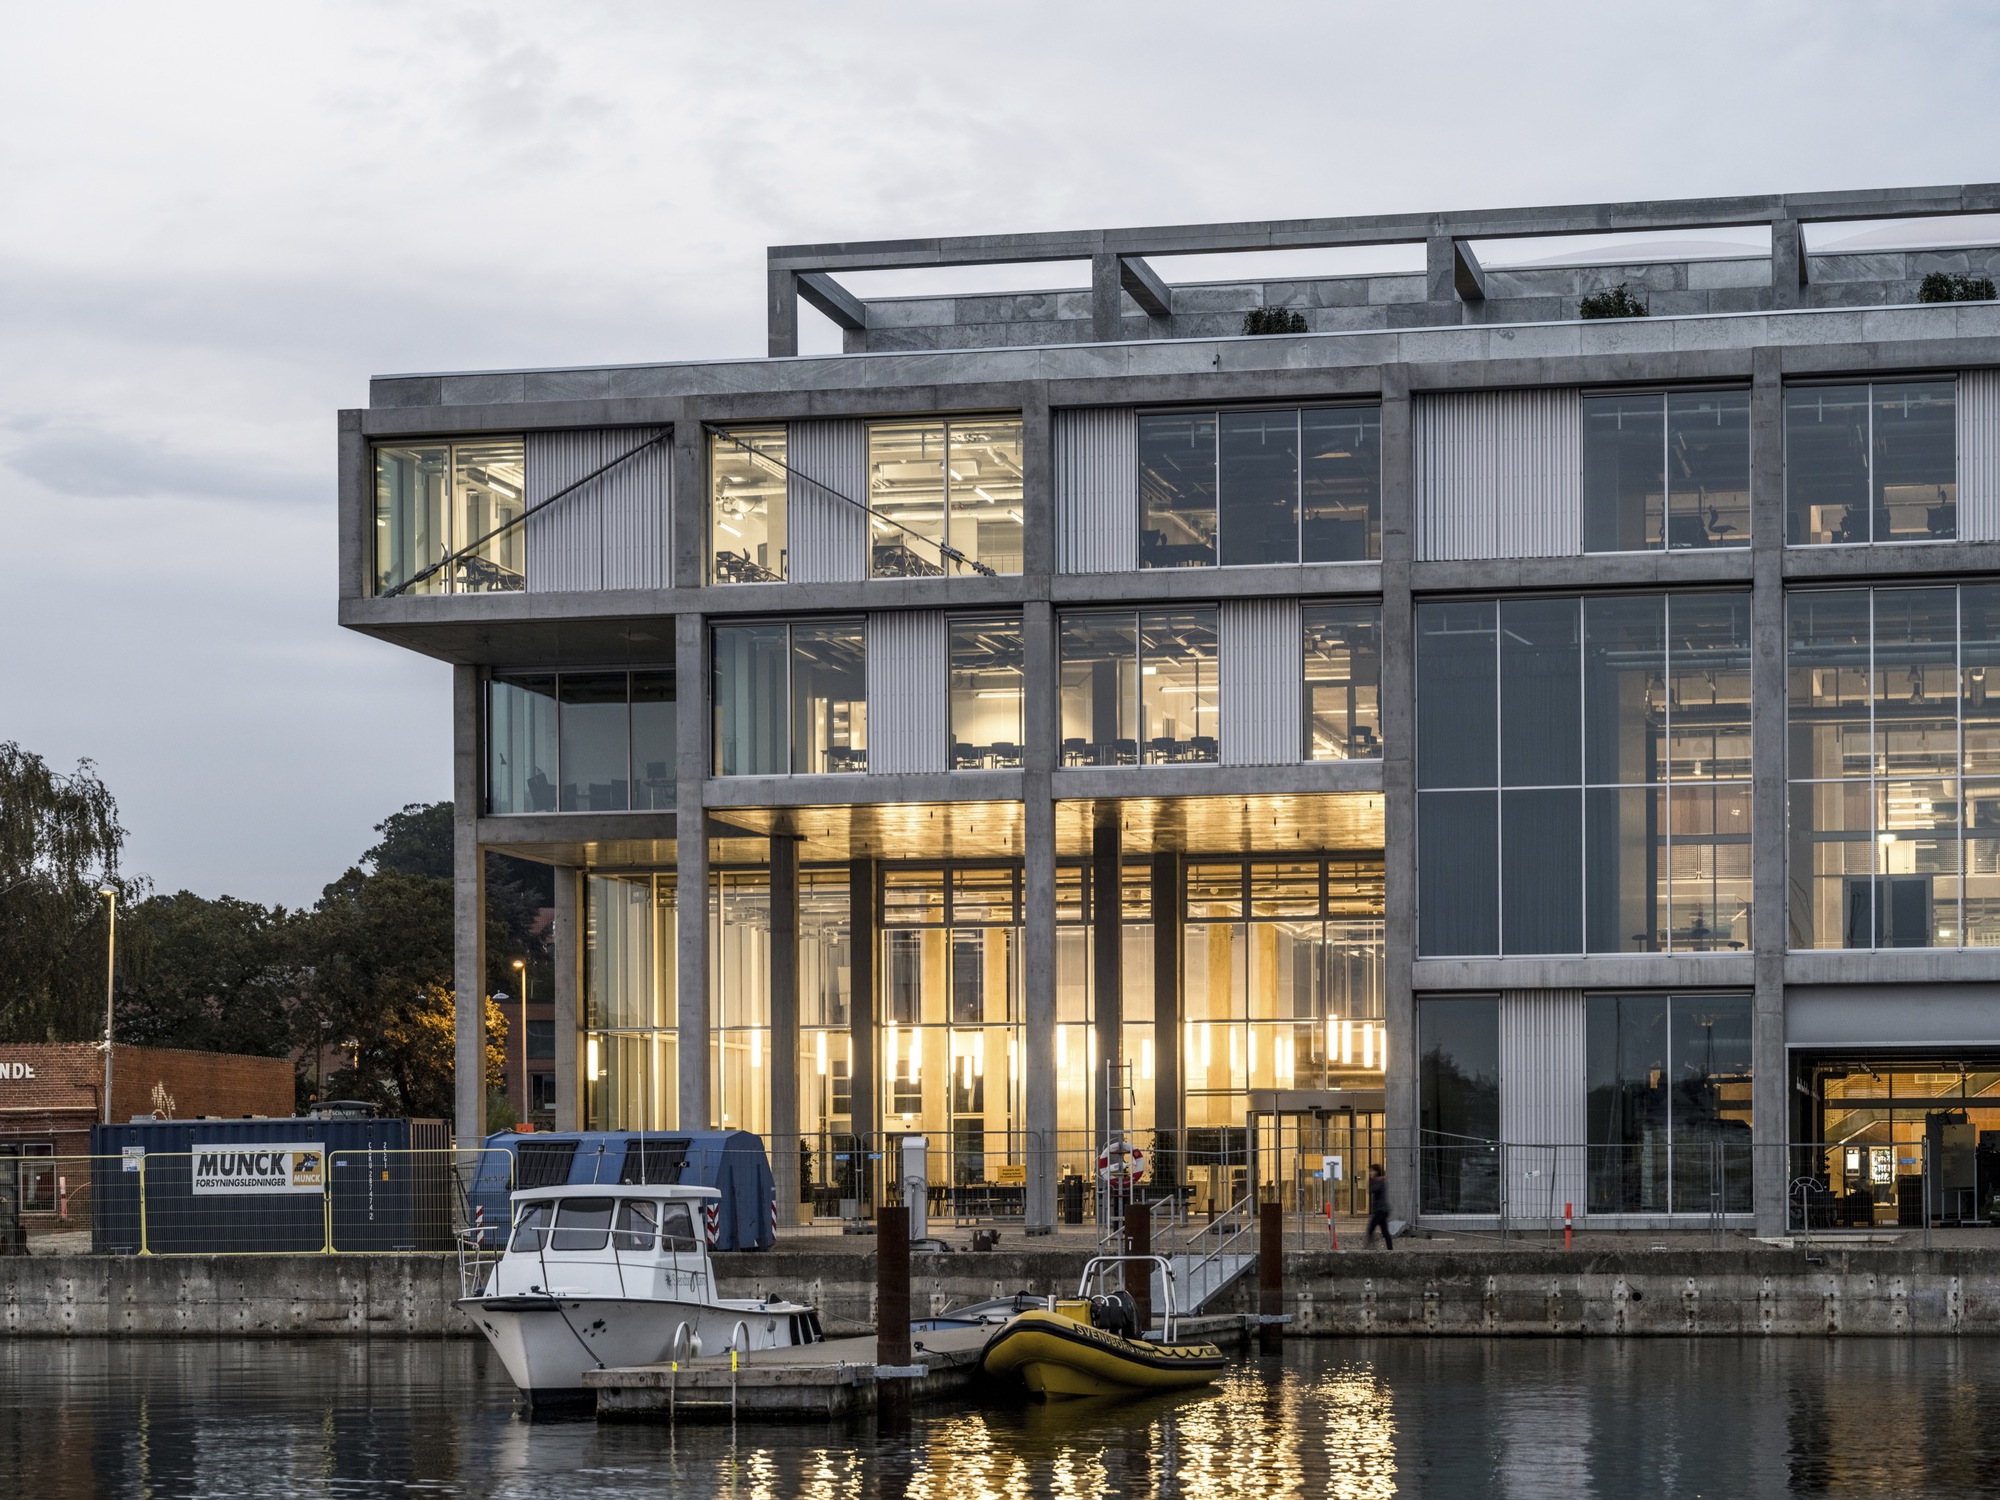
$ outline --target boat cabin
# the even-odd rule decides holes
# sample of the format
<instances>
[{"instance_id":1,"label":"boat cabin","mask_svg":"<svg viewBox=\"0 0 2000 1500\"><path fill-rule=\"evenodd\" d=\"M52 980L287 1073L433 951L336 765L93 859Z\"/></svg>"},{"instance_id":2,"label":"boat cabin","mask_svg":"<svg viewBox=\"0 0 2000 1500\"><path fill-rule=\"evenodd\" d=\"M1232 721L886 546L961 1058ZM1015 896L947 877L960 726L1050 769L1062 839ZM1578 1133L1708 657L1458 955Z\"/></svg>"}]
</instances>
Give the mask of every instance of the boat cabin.
<instances>
[{"instance_id":1,"label":"boat cabin","mask_svg":"<svg viewBox=\"0 0 2000 1500\"><path fill-rule=\"evenodd\" d=\"M484 1293L488 1296L540 1295L631 1298L715 1304L717 1296L704 1225L704 1206L720 1198L713 1188L665 1185L573 1185L522 1190L513 1195L513 1218L507 1246Z\"/></svg>"}]
</instances>

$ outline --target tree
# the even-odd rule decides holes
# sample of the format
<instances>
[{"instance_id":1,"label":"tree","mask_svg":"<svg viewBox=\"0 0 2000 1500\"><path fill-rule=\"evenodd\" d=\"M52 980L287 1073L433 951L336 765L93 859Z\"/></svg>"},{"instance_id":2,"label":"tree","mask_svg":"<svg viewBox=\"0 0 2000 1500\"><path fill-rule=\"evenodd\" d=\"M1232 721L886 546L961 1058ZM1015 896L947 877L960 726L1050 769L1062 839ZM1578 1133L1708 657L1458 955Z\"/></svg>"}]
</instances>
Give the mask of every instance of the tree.
<instances>
[{"instance_id":1,"label":"tree","mask_svg":"<svg viewBox=\"0 0 2000 1500\"><path fill-rule=\"evenodd\" d=\"M117 870L124 835L114 799L87 758L69 776L53 771L40 756L7 741L0 744L0 1039L46 1041L87 1039L101 1034L107 911L97 887L108 884L122 902L145 895L144 882L124 880Z\"/></svg>"},{"instance_id":2,"label":"tree","mask_svg":"<svg viewBox=\"0 0 2000 1500\"><path fill-rule=\"evenodd\" d=\"M127 1042L200 1050L282 1056L293 1043L293 1002L300 983L297 949L299 918L283 909L225 896L212 900L184 891L140 900L121 918L117 1035Z\"/></svg>"},{"instance_id":3,"label":"tree","mask_svg":"<svg viewBox=\"0 0 2000 1500\"><path fill-rule=\"evenodd\" d=\"M1584 296L1579 303L1579 316L1583 319L1643 318L1649 315L1649 306L1631 293L1623 282L1613 288Z\"/></svg>"}]
</instances>

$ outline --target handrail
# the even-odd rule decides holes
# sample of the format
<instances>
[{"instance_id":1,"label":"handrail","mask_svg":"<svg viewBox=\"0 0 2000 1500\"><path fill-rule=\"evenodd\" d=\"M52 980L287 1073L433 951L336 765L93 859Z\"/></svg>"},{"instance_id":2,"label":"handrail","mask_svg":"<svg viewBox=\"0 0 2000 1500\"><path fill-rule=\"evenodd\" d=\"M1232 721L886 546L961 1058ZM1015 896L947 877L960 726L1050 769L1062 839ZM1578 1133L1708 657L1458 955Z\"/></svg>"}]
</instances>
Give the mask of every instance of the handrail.
<instances>
[{"instance_id":1,"label":"handrail","mask_svg":"<svg viewBox=\"0 0 2000 1500\"><path fill-rule=\"evenodd\" d=\"M1078 1299L1086 1299L1091 1295L1090 1288L1094 1279L1100 1282L1104 1270L1116 1266L1134 1263L1146 1263L1158 1268L1162 1276L1163 1314L1163 1342L1175 1343L1178 1316L1175 1295L1175 1275L1169 1260L1158 1254L1119 1254L1096 1256L1086 1263L1079 1281Z\"/></svg>"}]
</instances>

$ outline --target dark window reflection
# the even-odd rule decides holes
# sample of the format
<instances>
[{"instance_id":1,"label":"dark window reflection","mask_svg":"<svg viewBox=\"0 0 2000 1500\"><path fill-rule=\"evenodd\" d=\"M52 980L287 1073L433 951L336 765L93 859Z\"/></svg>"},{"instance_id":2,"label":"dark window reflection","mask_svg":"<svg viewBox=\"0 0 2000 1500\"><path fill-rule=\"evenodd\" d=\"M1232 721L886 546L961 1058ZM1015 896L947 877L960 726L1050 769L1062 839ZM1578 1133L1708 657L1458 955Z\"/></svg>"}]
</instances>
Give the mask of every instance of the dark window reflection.
<instances>
[{"instance_id":1,"label":"dark window reflection","mask_svg":"<svg viewBox=\"0 0 2000 1500\"><path fill-rule=\"evenodd\" d=\"M1421 1138L1421 1212L1487 1214L1498 1212L1500 1179L1499 1130L1499 1000L1490 997L1425 999L1418 1002L1419 1105Z\"/></svg>"}]
</instances>

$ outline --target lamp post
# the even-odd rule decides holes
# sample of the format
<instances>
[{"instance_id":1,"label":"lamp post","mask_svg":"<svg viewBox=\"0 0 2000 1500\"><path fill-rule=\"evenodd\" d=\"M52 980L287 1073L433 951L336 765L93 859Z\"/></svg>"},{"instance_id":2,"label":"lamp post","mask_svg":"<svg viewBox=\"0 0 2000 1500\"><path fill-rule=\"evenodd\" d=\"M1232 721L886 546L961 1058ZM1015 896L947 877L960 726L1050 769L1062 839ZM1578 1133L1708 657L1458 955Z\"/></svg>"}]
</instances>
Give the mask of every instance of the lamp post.
<instances>
[{"instance_id":1,"label":"lamp post","mask_svg":"<svg viewBox=\"0 0 2000 1500\"><path fill-rule=\"evenodd\" d=\"M523 1123L532 1123L532 1103L530 1081L528 1070L528 1047L527 1036L529 983L524 959L517 958L511 962L519 980L520 1008L520 1073L522 1104L520 1116Z\"/></svg>"},{"instance_id":2,"label":"lamp post","mask_svg":"<svg viewBox=\"0 0 2000 1500\"><path fill-rule=\"evenodd\" d=\"M111 1122L113 1071L113 1003L115 964L116 889L108 884L98 887L98 894L107 900L107 961L104 1039L104 1077L102 1107L103 1123L108 1126Z\"/></svg>"}]
</instances>

